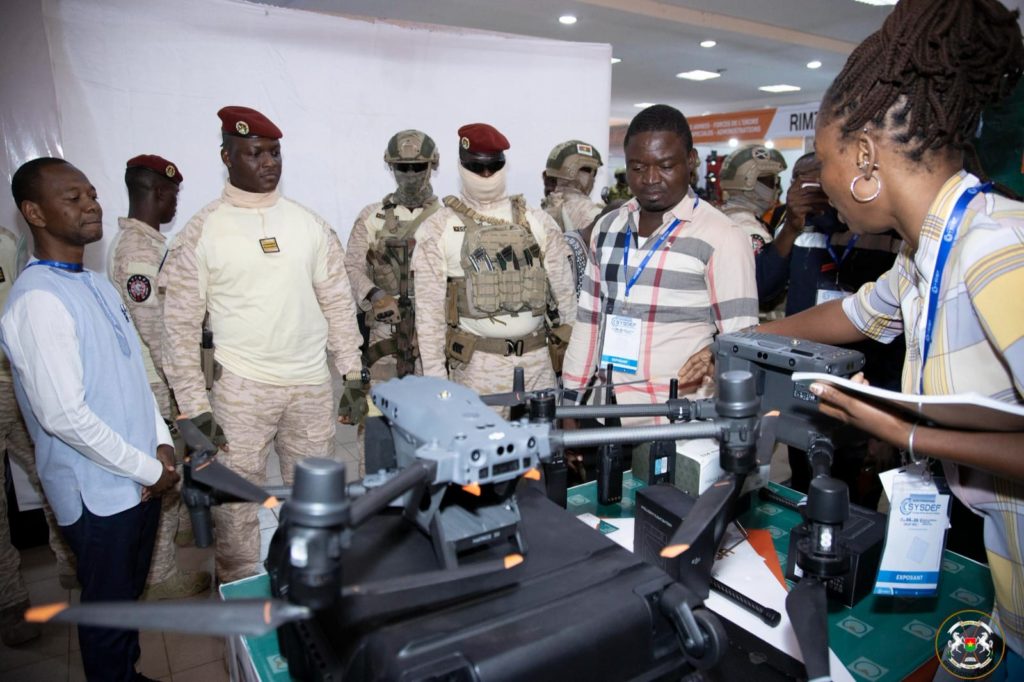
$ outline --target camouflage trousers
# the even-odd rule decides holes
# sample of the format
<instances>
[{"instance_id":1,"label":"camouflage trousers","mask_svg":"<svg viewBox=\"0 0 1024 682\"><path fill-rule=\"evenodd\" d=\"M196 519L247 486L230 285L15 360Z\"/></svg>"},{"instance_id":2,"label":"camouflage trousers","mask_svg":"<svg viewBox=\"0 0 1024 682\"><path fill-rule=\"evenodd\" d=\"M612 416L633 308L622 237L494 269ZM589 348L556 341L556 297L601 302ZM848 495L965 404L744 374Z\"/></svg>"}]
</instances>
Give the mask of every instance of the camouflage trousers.
<instances>
[{"instance_id":1,"label":"camouflage trousers","mask_svg":"<svg viewBox=\"0 0 1024 682\"><path fill-rule=\"evenodd\" d=\"M11 543L6 494L6 468L3 464L2 455L4 451L25 470L33 487L39 495L43 494L36 468L34 450L16 401L12 383L0 381L0 610L27 600L29 596L20 573L20 555ZM75 561L73 554L62 538L55 518L49 505L44 502L44 512L49 531L49 544L57 559L60 572L74 574Z\"/></svg>"},{"instance_id":2,"label":"camouflage trousers","mask_svg":"<svg viewBox=\"0 0 1024 682\"><path fill-rule=\"evenodd\" d=\"M397 377L397 360L394 355L381 358L369 368L371 377L371 387ZM358 478L365 477L365 426L361 423L358 428L357 443L358 471ZM380 331L381 327L373 327L371 330L370 343L388 338L388 334ZM415 371L415 375L422 375L422 365L417 358Z\"/></svg>"},{"instance_id":3,"label":"camouflage trousers","mask_svg":"<svg viewBox=\"0 0 1024 682\"><path fill-rule=\"evenodd\" d=\"M160 517L146 586L156 585L171 578L177 571L175 537L179 524L179 509L181 505L180 485L174 489L169 490L162 495ZM165 419L169 419L170 412L169 401L169 391L165 383L159 382L150 384L160 410ZM179 474L181 473L179 461Z\"/></svg>"},{"instance_id":4,"label":"camouflage trousers","mask_svg":"<svg viewBox=\"0 0 1024 682\"><path fill-rule=\"evenodd\" d=\"M295 464L301 459L312 456L334 458L334 439L337 415L331 380L319 385L277 386L241 378L225 368L213 386L211 398L215 418L223 429L229 448L218 455L218 461L254 483L265 484L268 454L272 443L278 455L283 481L287 486L293 482ZM219 581L229 582L261 572L259 523L255 504L231 503L213 507L213 517L216 528L216 571Z\"/></svg>"},{"instance_id":5,"label":"camouflage trousers","mask_svg":"<svg viewBox=\"0 0 1024 682\"><path fill-rule=\"evenodd\" d=\"M530 391L556 387L556 380L547 348L543 347L518 357L514 356L507 357L494 354L479 352L474 353L468 364L451 370L450 375L451 380L472 389L481 395L510 392L513 386L513 375L515 366L524 368L525 390ZM509 408L494 408L504 419L509 417Z\"/></svg>"}]
</instances>

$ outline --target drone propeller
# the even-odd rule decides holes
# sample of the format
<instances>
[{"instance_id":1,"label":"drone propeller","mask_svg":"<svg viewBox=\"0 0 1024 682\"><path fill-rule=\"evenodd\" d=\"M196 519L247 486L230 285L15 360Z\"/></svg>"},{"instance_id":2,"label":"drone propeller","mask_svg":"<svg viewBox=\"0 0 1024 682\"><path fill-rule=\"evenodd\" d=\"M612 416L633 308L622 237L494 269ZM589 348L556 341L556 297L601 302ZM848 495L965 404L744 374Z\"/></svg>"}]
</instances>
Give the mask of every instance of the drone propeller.
<instances>
[{"instance_id":1,"label":"drone propeller","mask_svg":"<svg viewBox=\"0 0 1024 682\"><path fill-rule=\"evenodd\" d=\"M525 561L521 554L510 554L500 559L467 564L453 569L444 569L344 587L342 593L344 605L344 620L350 625L385 616L389 618L412 611L421 610L454 600L463 600L501 588L514 582L517 572L511 571Z\"/></svg>"},{"instance_id":2,"label":"drone propeller","mask_svg":"<svg viewBox=\"0 0 1024 682\"><path fill-rule=\"evenodd\" d=\"M25 615L25 621L39 623L62 623L128 629L156 629L189 634L226 636L237 635L261 635L289 622L311 618L313 611L308 608L277 599L264 600L236 600L226 601L212 600L153 603L132 601L83 603L77 604L57 603L30 608Z\"/></svg>"},{"instance_id":3,"label":"drone propeller","mask_svg":"<svg viewBox=\"0 0 1024 682\"><path fill-rule=\"evenodd\" d=\"M803 657L809 682L817 682L830 679L826 590L824 583L811 576L804 576L788 594L785 601L787 610Z\"/></svg>"},{"instance_id":4,"label":"drone propeller","mask_svg":"<svg viewBox=\"0 0 1024 682\"><path fill-rule=\"evenodd\" d=\"M217 448L188 418L181 418L176 423L190 453L190 477L196 482L245 501L254 502L269 508L277 507L279 501L259 486L250 482L215 460Z\"/></svg>"}]
</instances>

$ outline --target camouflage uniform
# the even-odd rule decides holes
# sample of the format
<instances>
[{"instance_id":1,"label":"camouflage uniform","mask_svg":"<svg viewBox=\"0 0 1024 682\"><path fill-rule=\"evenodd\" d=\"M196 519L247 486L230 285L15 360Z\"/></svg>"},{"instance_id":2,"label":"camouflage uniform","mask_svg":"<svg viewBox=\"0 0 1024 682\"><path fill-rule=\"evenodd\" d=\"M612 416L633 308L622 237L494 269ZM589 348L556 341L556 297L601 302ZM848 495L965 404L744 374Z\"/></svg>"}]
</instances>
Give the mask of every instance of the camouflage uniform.
<instances>
[{"instance_id":1,"label":"camouflage uniform","mask_svg":"<svg viewBox=\"0 0 1024 682\"><path fill-rule=\"evenodd\" d=\"M461 248L467 227L454 209L446 207L437 212L420 227L413 261L416 289L416 326L424 375L447 378L446 359L446 336L449 330L445 314L448 280L465 275L461 263ZM484 394L511 391L513 368L524 367L526 390L555 387L555 378L547 347L542 347L519 356L475 351L467 363L451 361L450 379ZM526 209L525 216L530 231L540 247L551 293L562 321L573 321L576 314L576 302L569 262L569 251L558 225L541 209ZM513 219L513 200L508 197L484 204L476 203L464 194L459 197L465 206L491 219L508 222ZM493 318L496 329L517 316L498 315ZM528 322L534 330L544 330L543 318L538 317ZM460 320L459 329L467 331L465 321ZM524 322L520 319L514 322L519 328Z\"/></svg>"},{"instance_id":2,"label":"camouflage uniform","mask_svg":"<svg viewBox=\"0 0 1024 682\"><path fill-rule=\"evenodd\" d=\"M203 317L208 313L220 372L212 391L213 412L228 441L228 449L218 454L219 461L255 482L263 483L270 444L275 443L285 483L292 483L294 462L302 456L333 456L336 413L333 403L328 353L339 375L361 370L359 350L361 339L355 323L356 311L344 265L344 251L334 230L314 213L274 192L262 194L247 193L227 184L222 197L202 209L173 240L159 283L166 289L163 350L164 368L182 415L195 416L211 410L198 354ZM258 572L260 540L256 506L245 504L226 504L215 508L217 578L228 582Z\"/></svg>"},{"instance_id":3,"label":"camouflage uniform","mask_svg":"<svg viewBox=\"0 0 1024 682\"><path fill-rule=\"evenodd\" d=\"M131 218L118 218L119 230L111 248L108 266L108 274L129 312L140 337L147 377L161 413L167 421L171 419L170 394L162 369L161 343L163 328L163 292L158 286L158 275L166 254L166 239L160 231L139 220ZM164 583L169 588L172 580L191 583L180 596L187 596L207 588L209 582L202 576L182 575L177 566L174 540L179 526L181 499L179 490L166 491L162 497L160 519L146 588Z\"/></svg>"},{"instance_id":4,"label":"camouflage uniform","mask_svg":"<svg viewBox=\"0 0 1024 682\"><path fill-rule=\"evenodd\" d=\"M4 452L25 471L33 488L39 495L43 495L35 464L34 450L16 401L9 362L5 356L0 353L0 612L27 602L29 595L20 574L20 554L11 544L6 495L6 469L3 465L2 456ZM0 309L4 304L18 270L19 240L7 229L0 227ZM49 544L57 559L62 584L69 585L75 574L74 556L61 537L57 523L50 506L44 502L44 511L49 531Z\"/></svg>"}]
</instances>

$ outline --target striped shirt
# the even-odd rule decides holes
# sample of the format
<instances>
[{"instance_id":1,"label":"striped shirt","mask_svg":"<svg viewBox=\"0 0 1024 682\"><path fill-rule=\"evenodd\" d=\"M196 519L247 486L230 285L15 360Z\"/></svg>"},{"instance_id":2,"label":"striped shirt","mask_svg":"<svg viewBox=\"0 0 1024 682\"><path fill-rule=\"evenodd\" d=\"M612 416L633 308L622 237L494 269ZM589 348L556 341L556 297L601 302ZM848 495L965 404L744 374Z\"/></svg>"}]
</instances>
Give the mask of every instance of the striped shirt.
<instances>
[{"instance_id":1,"label":"striped shirt","mask_svg":"<svg viewBox=\"0 0 1024 682\"><path fill-rule=\"evenodd\" d=\"M1010 403L1024 404L1024 221L1024 204L990 193L979 193L968 205L944 271L930 351L924 367L924 394L961 394L973 392ZM844 310L854 325L869 337L886 342L906 332L906 357L902 380L903 392L919 393L927 297L944 228L961 193L979 182L975 176L962 172L948 179L931 205L923 224L916 253L905 244L891 270L844 301ZM998 477L972 468L943 463L951 487L960 499L985 518L985 542L996 593L997 613L1010 647L1018 653L1024 652L1024 482Z\"/></svg>"},{"instance_id":2,"label":"striped shirt","mask_svg":"<svg viewBox=\"0 0 1024 682\"><path fill-rule=\"evenodd\" d=\"M636 375L615 372L614 382L627 382L645 378L650 381L615 389L620 404L658 403L667 399L669 381L690 356L710 343L718 332L738 331L757 323L757 297L753 254L747 234L711 205L690 194L663 216L663 224L649 238L638 237L639 204L634 198L597 224L591 239L594 261L588 264L580 296L576 322L563 367L563 380L567 389L583 387L599 363L604 322L608 313L626 315L641 320L640 359ZM626 298L623 253L628 228L632 234L628 277L632 277L643 259L677 218L680 223L648 262Z\"/></svg>"}]
</instances>

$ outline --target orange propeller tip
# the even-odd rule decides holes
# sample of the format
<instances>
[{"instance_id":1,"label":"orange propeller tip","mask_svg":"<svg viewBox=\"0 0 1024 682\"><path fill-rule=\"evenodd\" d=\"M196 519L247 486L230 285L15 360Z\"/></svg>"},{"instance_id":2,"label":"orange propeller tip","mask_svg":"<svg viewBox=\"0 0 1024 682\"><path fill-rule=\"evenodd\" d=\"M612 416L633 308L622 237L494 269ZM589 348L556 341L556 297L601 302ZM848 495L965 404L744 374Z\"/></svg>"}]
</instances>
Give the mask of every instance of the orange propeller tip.
<instances>
[{"instance_id":1,"label":"orange propeller tip","mask_svg":"<svg viewBox=\"0 0 1024 682\"><path fill-rule=\"evenodd\" d=\"M678 545L670 545L663 548L660 553L660 557L672 559L677 557L689 549L690 545L686 544L682 544Z\"/></svg>"},{"instance_id":2,"label":"orange propeller tip","mask_svg":"<svg viewBox=\"0 0 1024 682\"><path fill-rule=\"evenodd\" d=\"M523 475L523 477L529 480L534 480L536 481L541 479L541 474L539 470L535 468L526 471Z\"/></svg>"},{"instance_id":3,"label":"orange propeller tip","mask_svg":"<svg viewBox=\"0 0 1024 682\"><path fill-rule=\"evenodd\" d=\"M270 624L272 619L271 617L272 613L272 602L268 601L264 603L263 612L263 619L266 624Z\"/></svg>"},{"instance_id":4,"label":"orange propeller tip","mask_svg":"<svg viewBox=\"0 0 1024 682\"><path fill-rule=\"evenodd\" d=\"M468 493L475 496L480 496L482 492L479 483L472 483L462 487L463 490Z\"/></svg>"},{"instance_id":5,"label":"orange propeller tip","mask_svg":"<svg viewBox=\"0 0 1024 682\"><path fill-rule=\"evenodd\" d=\"M32 607L25 612L24 616L25 622L42 623L47 622L61 612L68 608L69 604L65 603L57 603Z\"/></svg>"},{"instance_id":6,"label":"orange propeller tip","mask_svg":"<svg viewBox=\"0 0 1024 682\"><path fill-rule=\"evenodd\" d=\"M504 565L505 569L510 569L520 564L524 561L524 557L520 554L509 554L504 559Z\"/></svg>"},{"instance_id":7,"label":"orange propeller tip","mask_svg":"<svg viewBox=\"0 0 1024 682\"><path fill-rule=\"evenodd\" d=\"M782 413L778 410L771 410L764 415L770 417L775 417L780 415Z\"/></svg>"},{"instance_id":8,"label":"orange propeller tip","mask_svg":"<svg viewBox=\"0 0 1024 682\"><path fill-rule=\"evenodd\" d=\"M272 509L278 506L281 502L274 496L269 496L262 504L263 508Z\"/></svg>"}]
</instances>

